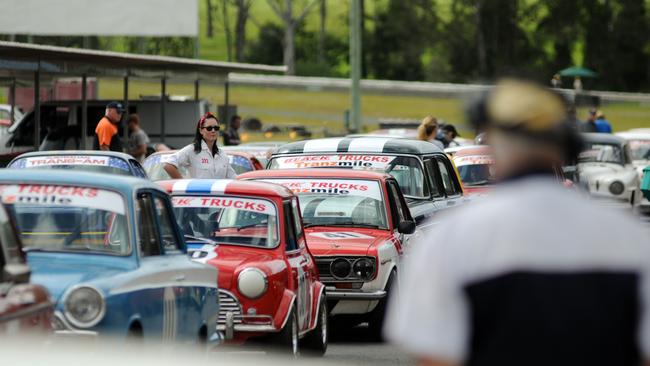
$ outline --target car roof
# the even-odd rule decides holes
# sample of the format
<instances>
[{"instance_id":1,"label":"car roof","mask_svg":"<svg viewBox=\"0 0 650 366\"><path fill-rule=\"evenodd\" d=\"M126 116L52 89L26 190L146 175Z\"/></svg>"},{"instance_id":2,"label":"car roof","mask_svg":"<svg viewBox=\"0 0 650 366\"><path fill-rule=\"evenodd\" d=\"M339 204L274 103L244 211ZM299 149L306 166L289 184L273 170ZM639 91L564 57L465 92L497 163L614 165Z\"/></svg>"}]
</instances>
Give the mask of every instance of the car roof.
<instances>
[{"instance_id":1,"label":"car roof","mask_svg":"<svg viewBox=\"0 0 650 366\"><path fill-rule=\"evenodd\" d=\"M628 131L616 133L616 136L618 136L628 140L632 140L636 139L643 140L650 140L650 130L648 131L640 132L632 131Z\"/></svg>"},{"instance_id":2,"label":"car roof","mask_svg":"<svg viewBox=\"0 0 650 366\"><path fill-rule=\"evenodd\" d=\"M241 181L225 179L181 179L177 180L163 180L155 182L166 191L173 194L181 194L185 193L190 194L237 194L251 196L288 198L294 196L291 190L280 185L264 182Z\"/></svg>"},{"instance_id":3,"label":"car roof","mask_svg":"<svg viewBox=\"0 0 650 366\"><path fill-rule=\"evenodd\" d=\"M472 146L465 146L458 148L455 151L454 158L459 157L474 155L492 155L493 153L491 147L486 145L474 145Z\"/></svg>"},{"instance_id":4,"label":"car roof","mask_svg":"<svg viewBox=\"0 0 650 366\"><path fill-rule=\"evenodd\" d=\"M332 138L306 140L287 144L280 147L275 151L273 155L290 154L297 154L310 155L320 153L351 153L368 154L377 153L400 154L416 154L414 155L437 153L443 153L443 151L435 145L426 141L398 138L376 137L354 137Z\"/></svg>"},{"instance_id":5,"label":"car roof","mask_svg":"<svg viewBox=\"0 0 650 366\"><path fill-rule=\"evenodd\" d=\"M125 153L112 151L92 150L53 150L49 151L36 151L24 153L16 157L14 160L32 157L68 155L83 156L103 156L120 158L125 160L134 159L131 155Z\"/></svg>"},{"instance_id":6,"label":"car roof","mask_svg":"<svg viewBox=\"0 0 650 366\"><path fill-rule=\"evenodd\" d=\"M162 190L152 182L148 180L131 176L112 174L96 173L80 171L75 171L74 174L64 174L59 170L21 169L0 169L0 182L5 183L21 183L44 184L84 186L91 186L104 189L118 190L125 192L129 192L139 188L152 188L158 190Z\"/></svg>"},{"instance_id":7,"label":"car roof","mask_svg":"<svg viewBox=\"0 0 650 366\"><path fill-rule=\"evenodd\" d=\"M613 144L625 144L626 140L624 138L614 135L606 133L582 133L581 135L585 141L590 142L600 143Z\"/></svg>"},{"instance_id":8,"label":"car roof","mask_svg":"<svg viewBox=\"0 0 650 366\"><path fill-rule=\"evenodd\" d=\"M344 179L355 179L378 180L384 180L392 177L388 174L383 172L363 170L319 168L310 168L306 169L292 169L270 170L261 170L248 172L238 175L238 179L280 178L321 178Z\"/></svg>"}]
</instances>

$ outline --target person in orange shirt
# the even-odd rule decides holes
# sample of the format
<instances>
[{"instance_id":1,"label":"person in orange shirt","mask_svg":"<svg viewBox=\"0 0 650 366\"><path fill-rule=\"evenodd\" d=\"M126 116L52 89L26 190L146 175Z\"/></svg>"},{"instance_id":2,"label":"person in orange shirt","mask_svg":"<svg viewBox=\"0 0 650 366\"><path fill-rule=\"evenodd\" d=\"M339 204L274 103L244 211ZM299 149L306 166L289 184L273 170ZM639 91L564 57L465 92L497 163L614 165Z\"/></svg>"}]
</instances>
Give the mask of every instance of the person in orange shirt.
<instances>
[{"instance_id":1,"label":"person in orange shirt","mask_svg":"<svg viewBox=\"0 0 650 366\"><path fill-rule=\"evenodd\" d=\"M118 134L118 126L124 113L124 109L121 103L117 102L110 102L106 107L105 115L99 122L95 130L95 136L93 150L116 151L123 152L122 143Z\"/></svg>"}]
</instances>

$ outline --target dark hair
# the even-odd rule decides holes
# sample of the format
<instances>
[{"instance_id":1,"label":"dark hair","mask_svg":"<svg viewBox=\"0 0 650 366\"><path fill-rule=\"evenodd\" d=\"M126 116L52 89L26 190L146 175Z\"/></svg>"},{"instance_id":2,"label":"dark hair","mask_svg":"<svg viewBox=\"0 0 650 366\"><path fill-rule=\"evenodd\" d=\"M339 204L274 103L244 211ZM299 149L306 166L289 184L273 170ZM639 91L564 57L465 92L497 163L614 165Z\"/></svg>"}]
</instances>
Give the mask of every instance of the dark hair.
<instances>
[{"instance_id":1,"label":"dark hair","mask_svg":"<svg viewBox=\"0 0 650 366\"><path fill-rule=\"evenodd\" d=\"M128 118L128 122L130 122L132 121L139 125L140 121L139 117L137 113L131 113Z\"/></svg>"},{"instance_id":2,"label":"dark hair","mask_svg":"<svg viewBox=\"0 0 650 366\"><path fill-rule=\"evenodd\" d=\"M201 143L203 139L200 130L204 123L208 119L215 119L219 123L218 118L214 114L210 112L206 112L199 120L196 126L195 135L193 142L195 154L199 154L202 150ZM216 140L212 148L212 156L216 155L219 151Z\"/></svg>"}]
</instances>

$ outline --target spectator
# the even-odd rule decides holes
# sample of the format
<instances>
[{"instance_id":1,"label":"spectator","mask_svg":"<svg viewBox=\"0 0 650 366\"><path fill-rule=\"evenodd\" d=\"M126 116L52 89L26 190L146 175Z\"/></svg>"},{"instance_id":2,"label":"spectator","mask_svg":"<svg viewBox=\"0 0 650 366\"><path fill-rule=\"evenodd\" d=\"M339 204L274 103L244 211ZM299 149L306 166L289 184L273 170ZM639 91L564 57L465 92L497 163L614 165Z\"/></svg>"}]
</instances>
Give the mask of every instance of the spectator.
<instances>
[{"instance_id":1,"label":"spectator","mask_svg":"<svg viewBox=\"0 0 650 366\"><path fill-rule=\"evenodd\" d=\"M560 75L556 73L552 78L551 81L551 86L554 88L561 88L562 84L561 77Z\"/></svg>"},{"instance_id":2,"label":"spectator","mask_svg":"<svg viewBox=\"0 0 650 366\"><path fill-rule=\"evenodd\" d=\"M124 110L122 104L118 102L111 102L106 106L105 115L99 122L95 130L95 137L93 145L93 150L114 151L122 152L123 148L121 140L118 134L118 129Z\"/></svg>"},{"instance_id":3,"label":"spectator","mask_svg":"<svg viewBox=\"0 0 650 366\"><path fill-rule=\"evenodd\" d=\"M612 128L610 123L606 118L604 114L600 109L596 113L596 118L595 122L596 132L603 133L612 133Z\"/></svg>"},{"instance_id":4,"label":"spectator","mask_svg":"<svg viewBox=\"0 0 650 366\"><path fill-rule=\"evenodd\" d=\"M581 92L583 89L583 85L580 77L575 77L573 85L575 91L577 92Z\"/></svg>"},{"instance_id":5,"label":"spectator","mask_svg":"<svg viewBox=\"0 0 650 366\"><path fill-rule=\"evenodd\" d=\"M229 125L227 129L223 134L224 144L226 146L240 145L240 137L238 131L241 125L241 116L235 114L231 119Z\"/></svg>"},{"instance_id":6,"label":"spectator","mask_svg":"<svg viewBox=\"0 0 650 366\"><path fill-rule=\"evenodd\" d=\"M195 135L193 143L188 145L171 155L167 163L163 167L172 179L179 179L183 178L179 171L178 167L184 167L188 169L189 173L189 178L212 179L235 179L236 173L230 165L228 155L221 149L217 147L218 133L220 128L218 118L213 114L208 112L201 117L196 126Z\"/></svg>"},{"instance_id":7,"label":"spectator","mask_svg":"<svg viewBox=\"0 0 650 366\"><path fill-rule=\"evenodd\" d=\"M596 118L596 114L597 112L595 108L591 108L589 112L588 118L583 124L582 122L581 129L580 127L581 132L597 132L597 130L595 122Z\"/></svg>"},{"instance_id":8,"label":"spectator","mask_svg":"<svg viewBox=\"0 0 650 366\"><path fill-rule=\"evenodd\" d=\"M438 122L436 118L431 115L424 117L417 129L418 139L424 141L430 142L442 149L444 149L444 146L442 142L436 139L438 134Z\"/></svg>"},{"instance_id":9,"label":"spectator","mask_svg":"<svg viewBox=\"0 0 650 366\"><path fill-rule=\"evenodd\" d=\"M455 140L456 137L460 136L454 126L450 124L445 124L441 129L443 133L443 138L442 142L445 148L452 147L460 146L461 145L457 142Z\"/></svg>"},{"instance_id":10,"label":"spectator","mask_svg":"<svg viewBox=\"0 0 650 366\"><path fill-rule=\"evenodd\" d=\"M147 150L147 145L150 141L148 136L145 131L140 128L140 120L138 115L134 113L129 116L127 125L130 133L128 143L128 152L137 160L141 163L143 163L146 156Z\"/></svg>"}]
</instances>

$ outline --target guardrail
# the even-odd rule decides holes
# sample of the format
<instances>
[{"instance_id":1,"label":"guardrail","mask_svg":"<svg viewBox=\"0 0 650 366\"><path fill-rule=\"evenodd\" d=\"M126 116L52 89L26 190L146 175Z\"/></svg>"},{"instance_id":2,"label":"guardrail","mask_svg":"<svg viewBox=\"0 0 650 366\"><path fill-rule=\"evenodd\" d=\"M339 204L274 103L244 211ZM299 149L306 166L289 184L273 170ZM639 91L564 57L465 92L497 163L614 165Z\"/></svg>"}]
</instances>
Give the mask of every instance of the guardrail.
<instances>
[{"instance_id":1,"label":"guardrail","mask_svg":"<svg viewBox=\"0 0 650 366\"><path fill-rule=\"evenodd\" d=\"M465 84L403 81L379 80L366 80L361 80L361 88L364 92L385 94L433 96L445 98L463 98L469 95L489 89L490 85L484 84ZM271 75L259 75L231 73L227 78L232 85L243 85L290 88L298 88L316 91L329 90L348 91L350 86L350 80L343 78L307 77ZM581 95L598 97L604 102L627 102L650 103L650 94L606 91L582 91ZM562 94L571 99L575 98L575 91L571 89L558 89Z\"/></svg>"}]
</instances>

